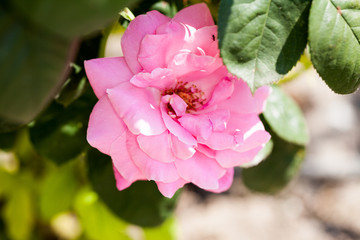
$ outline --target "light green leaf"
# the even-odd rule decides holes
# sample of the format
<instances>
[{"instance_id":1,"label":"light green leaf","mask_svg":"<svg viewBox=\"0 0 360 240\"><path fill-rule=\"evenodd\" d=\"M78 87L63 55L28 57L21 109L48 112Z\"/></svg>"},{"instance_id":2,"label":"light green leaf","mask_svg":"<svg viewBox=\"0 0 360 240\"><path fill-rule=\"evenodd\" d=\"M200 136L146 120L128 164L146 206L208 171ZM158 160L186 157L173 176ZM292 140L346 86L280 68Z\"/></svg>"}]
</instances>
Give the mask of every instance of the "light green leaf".
<instances>
[{"instance_id":1,"label":"light green leaf","mask_svg":"<svg viewBox=\"0 0 360 240\"><path fill-rule=\"evenodd\" d=\"M223 60L230 72L244 79L248 84L252 90L260 86L274 82L278 80L292 68L300 57L305 48L307 40L307 21L311 0L257 0L253 1L245 0L223 0L220 2L219 17L219 42L221 53Z\"/></svg>"},{"instance_id":2,"label":"light green leaf","mask_svg":"<svg viewBox=\"0 0 360 240\"><path fill-rule=\"evenodd\" d=\"M272 91L267 101L265 110L263 114L267 122L270 126L273 131L280 137L290 142L301 145L305 145L309 141L309 137L307 128L305 120L301 110L295 102L281 90L281 88L276 86L272 86Z\"/></svg>"},{"instance_id":3,"label":"light green leaf","mask_svg":"<svg viewBox=\"0 0 360 240\"><path fill-rule=\"evenodd\" d=\"M17 11L23 15L31 22L50 32L52 32L60 36L69 37L74 37L90 33L95 30L100 30L117 17L121 9L127 6L135 4L138 0L79 0L75 1L71 0L12 0L11 3L15 11Z\"/></svg>"},{"instance_id":4,"label":"light green leaf","mask_svg":"<svg viewBox=\"0 0 360 240\"><path fill-rule=\"evenodd\" d=\"M16 191L12 191L8 198L4 207L3 218L5 222L7 235L14 240L19 240L30 239L31 234L34 226L34 208L33 210L34 203L28 190L17 185Z\"/></svg>"},{"instance_id":5,"label":"light green leaf","mask_svg":"<svg viewBox=\"0 0 360 240\"><path fill-rule=\"evenodd\" d=\"M45 178L42 183L40 193L40 202L39 200L40 208L40 212L44 220L49 221L52 217L61 212L65 211L69 211L75 197L77 190L79 186L79 180L76 174L76 161L72 161L56 169L50 170Z\"/></svg>"},{"instance_id":6,"label":"light green leaf","mask_svg":"<svg viewBox=\"0 0 360 240\"><path fill-rule=\"evenodd\" d=\"M53 98L62 85L67 66L67 61L70 57L70 50L71 42L34 28L30 24L25 21L21 21L15 18L0 7L0 70L1 74L0 81L0 132L8 131L33 120Z\"/></svg>"},{"instance_id":7,"label":"light green leaf","mask_svg":"<svg viewBox=\"0 0 360 240\"><path fill-rule=\"evenodd\" d=\"M337 93L343 94L352 93L358 89L360 82L360 1L356 0L313 0L309 21L309 41L311 57L314 66L319 74L331 89Z\"/></svg>"},{"instance_id":8,"label":"light green leaf","mask_svg":"<svg viewBox=\"0 0 360 240\"><path fill-rule=\"evenodd\" d=\"M164 222L164 223L157 227L149 228L143 228L146 240L155 240L164 239L169 240L176 239L175 232L175 227L176 223L175 218L169 218L169 219Z\"/></svg>"},{"instance_id":9,"label":"light green leaf","mask_svg":"<svg viewBox=\"0 0 360 240\"><path fill-rule=\"evenodd\" d=\"M77 214L79 218L81 224L88 239L97 240L125 240L130 239L126 232L127 224L114 215L98 197L96 193L87 188L83 188L78 194L76 198L74 207Z\"/></svg>"},{"instance_id":10,"label":"light green leaf","mask_svg":"<svg viewBox=\"0 0 360 240\"><path fill-rule=\"evenodd\" d=\"M258 165L251 168L243 169L242 176L243 181L247 188L254 191L273 194L278 192L283 189L298 172L305 156L305 151L303 146L293 144L285 141L272 134L272 139L274 143L273 151L267 158Z\"/></svg>"}]
</instances>

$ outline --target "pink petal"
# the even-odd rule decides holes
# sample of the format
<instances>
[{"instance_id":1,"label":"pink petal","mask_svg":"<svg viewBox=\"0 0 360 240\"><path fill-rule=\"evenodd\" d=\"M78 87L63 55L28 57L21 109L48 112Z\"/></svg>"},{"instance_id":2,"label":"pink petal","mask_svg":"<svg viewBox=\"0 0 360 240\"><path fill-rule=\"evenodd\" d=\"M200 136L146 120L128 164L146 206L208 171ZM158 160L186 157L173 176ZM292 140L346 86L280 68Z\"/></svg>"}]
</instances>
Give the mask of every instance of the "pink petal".
<instances>
[{"instance_id":1,"label":"pink petal","mask_svg":"<svg viewBox=\"0 0 360 240\"><path fill-rule=\"evenodd\" d=\"M85 61L84 64L87 76L93 89L96 96L100 99L106 93L106 89L112 88L119 84L130 80L133 74L132 74L123 57L116 57L112 58L99 58Z\"/></svg>"},{"instance_id":2,"label":"pink petal","mask_svg":"<svg viewBox=\"0 0 360 240\"><path fill-rule=\"evenodd\" d=\"M258 95L253 96L247 84L243 81L239 79L239 80L235 81L235 87L232 96L228 99L219 104L219 108L230 108L234 112L245 114L251 113L255 113L257 114L261 112L263 108L265 97L266 99L267 87L260 89Z\"/></svg>"},{"instance_id":3,"label":"pink petal","mask_svg":"<svg viewBox=\"0 0 360 240\"><path fill-rule=\"evenodd\" d=\"M137 138L137 141L142 151L143 151L151 158L158 161L166 163L172 162L176 160L176 159L172 153L171 144L171 136L168 131L166 131L162 133L162 134L150 136L139 135Z\"/></svg>"},{"instance_id":4,"label":"pink petal","mask_svg":"<svg viewBox=\"0 0 360 240\"><path fill-rule=\"evenodd\" d=\"M144 88L149 87L153 87L157 88L161 90L165 90L176 83L176 79L172 70L171 69L163 68L156 68L150 73L145 72L141 72L137 74L130 79L130 82L134 85L138 87Z\"/></svg>"},{"instance_id":5,"label":"pink petal","mask_svg":"<svg viewBox=\"0 0 360 240\"><path fill-rule=\"evenodd\" d=\"M209 190L212 192L216 193L220 193L228 190L231 186L233 181L234 173L234 168L228 168L227 170L226 168L226 173L223 177L219 179L219 188L214 190Z\"/></svg>"},{"instance_id":6,"label":"pink petal","mask_svg":"<svg viewBox=\"0 0 360 240\"><path fill-rule=\"evenodd\" d=\"M144 37L148 34L155 34L157 27L169 21L169 18L156 11L149 11L146 15L142 15L138 16L132 21L130 23L121 40L121 44L125 59L129 67L134 74L141 72L142 68L137 59L140 48L140 44Z\"/></svg>"},{"instance_id":7,"label":"pink petal","mask_svg":"<svg viewBox=\"0 0 360 240\"><path fill-rule=\"evenodd\" d=\"M175 193L178 189L183 187L187 182L184 180L180 178L177 181L169 183L157 182L156 183L160 192L165 196L165 197L172 198Z\"/></svg>"},{"instance_id":8,"label":"pink petal","mask_svg":"<svg viewBox=\"0 0 360 240\"><path fill-rule=\"evenodd\" d=\"M138 61L145 71L150 72L157 67L162 68L166 67L166 63L165 58L166 56L168 43L170 42L169 37L171 36L167 35L146 35L143 39L141 45L138 57Z\"/></svg>"},{"instance_id":9,"label":"pink petal","mask_svg":"<svg viewBox=\"0 0 360 240\"><path fill-rule=\"evenodd\" d=\"M252 149L265 144L266 143L270 140L271 136L269 133L264 130L259 130L250 135L247 139L234 148L234 150L240 152L244 152Z\"/></svg>"},{"instance_id":10,"label":"pink petal","mask_svg":"<svg viewBox=\"0 0 360 240\"><path fill-rule=\"evenodd\" d=\"M129 153L137 167L142 171L144 175L148 180L152 180L167 183L173 182L179 179L179 176L175 167L174 163L165 163L157 161L151 158L147 155L140 149L138 144L136 140L136 136L129 134L127 137L127 145ZM154 148L157 149L161 148L162 146L155 144Z\"/></svg>"},{"instance_id":11,"label":"pink petal","mask_svg":"<svg viewBox=\"0 0 360 240\"><path fill-rule=\"evenodd\" d=\"M161 101L162 101L160 105L161 114L167 129L181 141L186 144L191 146L195 146L197 143L196 139L186 130L178 123L168 115L168 112L166 104L168 103L166 100L165 96L163 96Z\"/></svg>"},{"instance_id":12,"label":"pink petal","mask_svg":"<svg viewBox=\"0 0 360 240\"><path fill-rule=\"evenodd\" d=\"M210 99L206 104L206 106L209 106L217 104L225 100L231 96L233 94L234 90L234 78L224 77L215 87Z\"/></svg>"},{"instance_id":13,"label":"pink petal","mask_svg":"<svg viewBox=\"0 0 360 240\"><path fill-rule=\"evenodd\" d=\"M193 156L196 151L193 147L186 144L181 141L175 136L172 133L171 135L172 150L174 155L174 156L180 159L184 160L189 158Z\"/></svg>"},{"instance_id":14,"label":"pink petal","mask_svg":"<svg viewBox=\"0 0 360 240\"><path fill-rule=\"evenodd\" d=\"M195 4L183 9L176 14L173 19L175 21L189 25L196 28L202 28L202 27L214 25L214 22L210 12L206 4L205 3L201 3L199 4Z\"/></svg>"},{"instance_id":15,"label":"pink petal","mask_svg":"<svg viewBox=\"0 0 360 240\"><path fill-rule=\"evenodd\" d=\"M114 88L107 90L109 98L114 108L119 115L133 134L154 135L160 134L166 130L159 108L160 93L157 91L150 91L155 89L144 89L135 87L129 83L123 83Z\"/></svg>"},{"instance_id":16,"label":"pink petal","mask_svg":"<svg viewBox=\"0 0 360 240\"><path fill-rule=\"evenodd\" d=\"M195 115L187 114L178 119L178 120L182 127L183 127L194 136L198 138L200 137L206 139L211 135L212 131L212 124L208 116L206 115Z\"/></svg>"},{"instance_id":17,"label":"pink petal","mask_svg":"<svg viewBox=\"0 0 360 240\"><path fill-rule=\"evenodd\" d=\"M173 60L168 64L168 68L172 69L177 78L181 78L186 77L190 81L194 81L200 78L204 78L215 71L223 65L221 58L216 57L201 55L197 55L193 53L189 52L181 52L174 56Z\"/></svg>"},{"instance_id":18,"label":"pink petal","mask_svg":"<svg viewBox=\"0 0 360 240\"><path fill-rule=\"evenodd\" d=\"M126 129L125 125L115 112L107 96L106 95L101 98L94 107L90 116L87 133L87 140L90 145L98 149L105 154L109 154L111 145Z\"/></svg>"},{"instance_id":19,"label":"pink petal","mask_svg":"<svg viewBox=\"0 0 360 240\"><path fill-rule=\"evenodd\" d=\"M214 132L206 139L201 139L203 138L198 139L198 142L205 145L214 150L220 150L229 149L235 147L237 143L235 138L234 133L222 132Z\"/></svg>"},{"instance_id":20,"label":"pink petal","mask_svg":"<svg viewBox=\"0 0 360 240\"><path fill-rule=\"evenodd\" d=\"M233 150L225 150L217 151L216 153L216 157L215 157L217 161L221 166L225 168L229 168L237 166L239 166L242 164L247 163L253 160L258 153L263 147L264 146L259 146L249 151L243 152L237 152Z\"/></svg>"},{"instance_id":21,"label":"pink petal","mask_svg":"<svg viewBox=\"0 0 360 240\"><path fill-rule=\"evenodd\" d=\"M176 167L181 178L193 183L202 188L207 189L217 189L219 186L218 179L224 175L225 171L215 160L206 156L202 153L196 152L192 157L186 160L177 160L175 163Z\"/></svg>"},{"instance_id":22,"label":"pink petal","mask_svg":"<svg viewBox=\"0 0 360 240\"><path fill-rule=\"evenodd\" d=\"M143 39L141 43L140 50L138 56L138 61L146 71L150 72L154 69L160 67L166 67L168 62L172 61L171 60L177 52L184 49L183 46L187 38L188 38L186 28L185 26L174 21L170 21L158 27L156 31L156 35L146 35Z\"/></svg>"},{"instance_id":23,"label":"pink petal","mask_svg":"<svg viewBox=\"0 0 360 240\"><path fill-rule=\"evenodd\" d=\"M121 191L129 187L132 183L133 182L129 182L125 180L117 170L114 166L113 171L114 169L114 174L116 182L116 186L119 191Z\"/></svg>"},{"instance_id":24,"label":"pink petal","mask_svg":"<svg viewBox=\"0 0 360 240\"><path fill-rule=\"evenodd\" d=\"M271 92L271 88L268 86L263 86L259 88L255 91L254 98L256 99L257 111L258 114L262 112L265 108L266 101Z\"/></svg>"},{"instance_id":25,"label":"pink petal","mask_svg":"<svg viewBox=\"0 0 360 240\"><path fill-rule=\"evenodd\" d=\"M214 57L219 55L218 43L217 38L217 27L218 26L214 25L213 26L209 26L201 28L195 31L194 34L192 41L188 41L184 46L184 48L189 50L194 53L198 55L205 55Z\"/></svg>"},{"instance_id":26,"label":"pink petal","mask_svg":"<svg viewBox=\"0 0 360 240\"><path fill-rule=\"evenodd\" d=\"M196 148L196 151L200 151L199 152L204 154L205 155L210 158L215 158L216 154L216 151L203 144L198 144Z\"/></svg>"},{"instance_id":27,"label":"pink petal","mask_svg":"<svg viewBox=\"0 0 360 240\"><path fill-rule=\"evenodd\" d=\"M113 163L118 172L119 172L126 181L131 182L144 179L144 177L142 173L139 169L134 163L128 151L127 146L126 139L127 141L127 135L130 134L127 129L112 145L110 151L110 156L112 157Z\"/></svg>"},{"instance_id":28,"label":"pink petal","mask_svg":"<svg viewBox=\"0 0 360 240\"><path fill-rule=\"evenodd\" d=\"M175 112L177 116L181 116L184 115L188 106L182 98L175 94L174 94L170 96L169 95L165 96L165 98L169 97L167 101L168 101L172 108Z\"/></svg>"}]
</instances>

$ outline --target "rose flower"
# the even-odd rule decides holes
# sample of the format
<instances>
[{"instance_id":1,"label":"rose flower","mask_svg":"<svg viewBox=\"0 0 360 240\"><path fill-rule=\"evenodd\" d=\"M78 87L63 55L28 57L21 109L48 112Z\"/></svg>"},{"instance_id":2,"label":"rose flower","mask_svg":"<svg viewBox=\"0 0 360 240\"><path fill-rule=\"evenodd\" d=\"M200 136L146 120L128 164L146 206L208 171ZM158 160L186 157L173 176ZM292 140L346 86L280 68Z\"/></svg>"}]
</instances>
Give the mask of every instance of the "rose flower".
<instances>
[{"instance_id":1,"label":"rose flower","mask_svg":"<svg viewBox=\"0 0 360 240\"><path fill-rule=\"evenodd\" d=\"M99 100L92 111L89 122L87 138L90 145L111 156L118 190L123 190L138 180L155 180L160 192L167 197L172 197L174 193L186 183L192 183L203 189L214 192L221 192L227 190L233 182L234 167L251 162L270 138L258 116L263 110L269 91L269 87L260 87L253 95L246 83L230 74L220 58L217 37L217 29L209 10L205 4L196 4L179 11L172 19L156 11L150 11L145 15L141 15L131 21L121 40L123 57L93 59L85 62L85 69L91 85Z\"/></svg>"}]
</instances>

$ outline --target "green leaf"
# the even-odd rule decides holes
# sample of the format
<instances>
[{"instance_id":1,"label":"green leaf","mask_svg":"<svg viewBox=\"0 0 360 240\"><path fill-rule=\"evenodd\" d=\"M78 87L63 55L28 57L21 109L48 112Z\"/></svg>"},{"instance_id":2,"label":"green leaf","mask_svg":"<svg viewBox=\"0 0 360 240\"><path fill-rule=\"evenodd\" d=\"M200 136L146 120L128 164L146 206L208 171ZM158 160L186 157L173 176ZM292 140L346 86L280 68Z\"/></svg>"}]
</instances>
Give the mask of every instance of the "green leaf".
<instances>
[{"instance_id":1,"label":"green leaf","mask_svg":"<svg viewBox=\"0 0 360 240\"><path fill-rule=\"evenodd\" d=\"M41 186L40 195L40 199L39 203L40 207L40 213L44 220L49 221L52 217L61 212L65 211L69 211L79 187L79 182L76 171L76 161L72 161L64 165L63 165L57 169L47 172L47 175L43 181Z\"/></svg>"},{"instance_id":2,"label":"green leaf","mask_svg":"<svg viewBox=\"0 0 360 240\"><path fill-rule=\"evenodd\" d=\"M305 120L301 110L295 102L281 90L281 88L276 86L272 86L272 91L267 101L265 110L263 114L267 122L270 126L273 131L280 137L287 141L297 144L301 145L305 145L309 141L309 137L307 128Z\"/></svg>"},{"instance_id":3,"label":"green leaf","mask_svg":"<svg viewBox=\"0 0 360 240\"><path fill-rule=\"evenodd\" d=\"M67 62L71 54L69 50L72 43L68 41L34 28L25 21L21 21L8 13L0 5L0 70L1 74L0 83L0 132L8 131L33 120L53 98L63 82L63 78L66 72Z\"/></svg>"},{"instance_id":4,"label":"green leaf","mask_svg":"<svg viewBox=\"0 0 360 240\"><path fill-rule=\"evenodd\" d=\"M17 240L30 239L31 234L34 226L34 213L33 204L34 204L29 191L21 186L17 186L16 191L12 191L4 207L3 214L3 218L5 222L7 235L13 240Z\"/></svg>"},{"instance_id":5,"label":"green leaf","mask_svg":"<svg viewBox=\"0 0 360 240\"><path fill-rule=\"evenodd\" d=\"M242 170L242 179L247 188L254 191L273 194L283 189L298 172L305 155L305 151L303 146L293 144L285 141L272 134L272 138L274 145L273 150L269 157L258 165L254 167Z\"/></svg>"},{"instance_id":6,"label":"green leaf","mask_svg":"<svg viewBox=\"0 0 360 240\"><path fill-rule=\"evenodd\" d=\"M79 98L83 92L86 86L87 80L84 72L81 67L73 63L71 64L72 70L72 72L70 76L62 87L61 92L56 96L56 100L59 104L60 103L66 107Z\"/></svg>"},{"instance_id":7,"label":"green leaf","mask_svg":"<svg viewBox=\"0 0 360 240\"><path fill-rule=\"evenodd\" d=\"M157 227L149 228L144 228L145 239L148 240L155 240L164 239L169 240L176 239L175 232L175 228L176 222L174 218L170 218L167 220L161 225Z\"/></svg>"},{"instance_id":8,"label":"green leaf","mask_svg":"<svg viewBox=\"0 0 360 240\"><path fill-rule=\"evenodd\" d=\"M82 98L65 108L61 105L54 102L30 127L30 137L33 144L37 151L43 156L53 161L58 164L61 164L74 158L82 152L88 145L86 141L86 134L87 124L91 110L92 104L87 102L86 99Z\"/></svg>"},{"instance_id":9,"label":"green leaf","mask_svg":"<svg viewBox=\"0 0 360 240\"><path fill-rule=\"evenodd\" d=\"M142 226L148 226L150 227L159 225L170 216L175 206L178 194L171 199L164 197L158 190L156 184L152 181L139 181L134 183L128 188L122 191L117 191L113 170L113 166L110 157L106 156L95 149L91 149L88 154L89 177L93 187L103 201L113 212L126 221Z\"/></svg>"},{"instance_id":10,"label":"green leaf","mask_svg":"<svg viewBox=\"0 0 360 240\"><path fill-rule=\"evenodd\" d=\"M88 239L97 240L119 240L117 239L125 240L130 239L126 232L127 224L119 219L116 215L114 215L98 197L96 193L87 188L84 188L77 194L74 206L76 212L80 220L81 224Z\"/></svg>"},{"instance_id":11,"label":"green leaf","mask_svg":"<svg viewBox=\"0 0 360 240\"><path fill-rule=\"evenodd\" d=\"M3 171L5 170L0 169L0 198L4 195L8 194L12 188L13 190L14 188L14 184L15 180L13 176L14 175L8 174L10 173Z\"/></svg>"},{"instance_id":12,"label":"green leaf","mask_svg":"<svg viewBox=\"0 0 360 240\"><path fill-rule=\"evenodd\" d=\"M343 94L352 93L358 89L360 82L360 2L357 0L313 0L309 20L309 41L311 57L314 66L319 74L331 89L337 93Z\"/></svg>"},{"instance_id":13,"label":"green leaf","mask_svg":"<svg viewBox=\"0 0 360 240\"><path fill-rule=\"evenodd\" d=\"M3 133L0 133L0 149L3 149L8 150L12 148L13 148L14 145L17 137L17 132L15 131L11 132Z\"/></svg>"},{"instance_id":14,"label":"green leaf","mask_svg":"<svg viewBox=\"0 0 360 240\"><path fill-rule=\"evenodd\" d=\"M14 9L33 23L45 29L58 35L71 38L77 36L91 33L92 31L101 29L117 17L121 9L127 6L132 5L139 1L135 0L98 0L94 1L84 0L79 0L75 1L71 0L12 0L11 3Z\"/></svg>"},{"instance_id":15,"label":"green leaf","mask_svg":"<svg viewBox=\"0 0 360 240\"><path fill-rule=\"evenodd\" d=\"M223 0L220 2L219 17L219 42L221 53L223 60L230 72L244 79L248 84L252 90L260 86L274 82L278 80L288 72L297 62L305 48L307 40L307 21L311 0L257 0L253 1L245 0Z\"/></svg>"}]
</instances>

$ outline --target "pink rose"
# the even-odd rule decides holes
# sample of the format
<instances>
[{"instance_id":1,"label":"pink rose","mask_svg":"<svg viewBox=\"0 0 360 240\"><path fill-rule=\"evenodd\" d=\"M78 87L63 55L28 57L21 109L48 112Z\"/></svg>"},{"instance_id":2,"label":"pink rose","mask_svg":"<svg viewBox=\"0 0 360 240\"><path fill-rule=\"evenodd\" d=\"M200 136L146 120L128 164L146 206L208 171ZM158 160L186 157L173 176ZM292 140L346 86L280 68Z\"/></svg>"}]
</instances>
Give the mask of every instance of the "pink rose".
<instances>
[{"instance_id":1,"label":"pink rose","mask_svg":"<svg viewBox=\"0 0 360 240\"><path fill-rule=\"evenodd\" d=\"M234 167L251 162L270 137L257 115L263 111L265 101L269 93L269 87L260 87L253 96L246 83L230 74L220 59L217 38L217 28L206 5L197 4L182 10L172 19L154 11L136 17L129 25L122 38L121 44L124 57L94 59L85 62L86 73L96 95L99 99L90 116L87 138L91 145L112 158L118 190L123 190L138 180L154 180L162 194L167 197L172 197L175 192L185 184L190 182L204 189L214 192L222 192L229 188L233 179Z\"/></svg>"}]
</instances>

